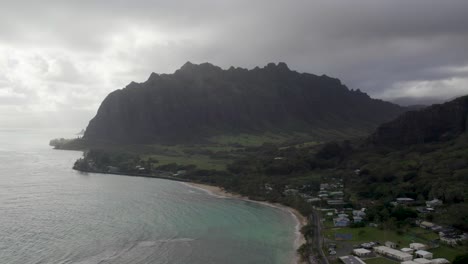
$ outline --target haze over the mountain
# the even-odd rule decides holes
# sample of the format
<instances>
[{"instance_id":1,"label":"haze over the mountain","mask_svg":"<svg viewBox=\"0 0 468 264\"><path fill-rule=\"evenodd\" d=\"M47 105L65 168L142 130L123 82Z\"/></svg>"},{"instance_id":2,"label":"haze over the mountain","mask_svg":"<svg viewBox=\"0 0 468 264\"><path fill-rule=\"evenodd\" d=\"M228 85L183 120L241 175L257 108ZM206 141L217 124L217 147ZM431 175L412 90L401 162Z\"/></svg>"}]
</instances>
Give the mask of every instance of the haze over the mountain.
<instances>
[{"instance_id":1,"label":"haze over the mountain","mask_svg":"<svg viewBox=\"0 0 468 264\"><path fill-rule=\"evenodd\" d=\"M152 74L146 82L140 83L133 82L123 89L111 92L102 103L95 117L91 120L84 136L87 141L98 141L128 143L168 142L194 140L222 134L276 132L298 132L307 133L313 130L353 130L364 135L383 122L388 121L404 111L400 106L372 98L358 90L350 90L337 79L326 76L321 76L293 71L284 63L271 63L262 68L257 67L251 70L231 67L227 71L208 63L197 65L188 62L173 74Z\"/></svg>"}]
</instances>

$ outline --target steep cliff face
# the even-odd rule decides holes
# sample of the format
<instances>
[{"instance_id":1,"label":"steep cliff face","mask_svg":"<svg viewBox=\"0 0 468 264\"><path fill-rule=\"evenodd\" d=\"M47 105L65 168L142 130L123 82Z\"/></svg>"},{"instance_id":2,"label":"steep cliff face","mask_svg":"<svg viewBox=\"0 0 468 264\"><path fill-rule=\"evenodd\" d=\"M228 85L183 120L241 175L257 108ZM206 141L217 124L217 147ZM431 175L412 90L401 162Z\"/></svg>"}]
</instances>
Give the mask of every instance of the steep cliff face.
<instances>
[{"instance_id":1,"label":"steep cliff face","mask_svg":"<svg viewBox=\"0 0 468 264\"><path fill-rule=\"evenodd\" d=\"M198 65L187 63L173 74L152 74L146 82L129 84L126 88L112 92L102 103L96 115L89 124L83 139L90 141L103 141L121 143L142 143L192 140L225 133L277 131L299 131L306 132L310 129L329 129L352 128L362 131L370 131L383 122L391 119L404 111L402 107L379 100L372 99L365 93L350 90L337 79L292 71L283 63L275 64L271 63L264 67L250 70L231 67L227 71L208 63Z\"/></svg>"},{"instance_id":2,"label":"steep cliff face","mask_svg":"<svg viewBox=\"0 0 468 264\"><path fill-rule=\"evenodd\" d=\"M443 104L433 106L417 111L412 111L405 113L393 121L384 124L379 126L375 133L369 137L369 142L376 145L406 145L440 141L451 139L467 131L468 127L468 95Z\"/></svg>"}]
</instances>

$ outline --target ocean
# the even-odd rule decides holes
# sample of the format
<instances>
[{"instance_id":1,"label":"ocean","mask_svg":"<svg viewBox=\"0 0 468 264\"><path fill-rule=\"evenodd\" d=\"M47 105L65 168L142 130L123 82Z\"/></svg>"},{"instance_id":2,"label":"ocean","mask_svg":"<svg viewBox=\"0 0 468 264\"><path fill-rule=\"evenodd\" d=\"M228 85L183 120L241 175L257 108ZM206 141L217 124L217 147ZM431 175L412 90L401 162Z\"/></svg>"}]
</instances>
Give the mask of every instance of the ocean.
<instances>
[{"instance_id":1,"label":"ocean","mask_svg":"<svg viewBox=\"0 0 468 264\"><path fill-rule=\"evenodd\" d=\"M47 145L51 138L72 135L72 133L43 130L39 131L20 129L4 130L0 131L0 263L36 264L53 263L103 264L107 263L164 264L254 263L259 264L290 263L294 256L295 220L290 213L280 209L237 199L218 197L182 183L159 179L76 172L71 169L74 162L83 154L77 151L54 150Z\"/></svg>"}]
</instances>

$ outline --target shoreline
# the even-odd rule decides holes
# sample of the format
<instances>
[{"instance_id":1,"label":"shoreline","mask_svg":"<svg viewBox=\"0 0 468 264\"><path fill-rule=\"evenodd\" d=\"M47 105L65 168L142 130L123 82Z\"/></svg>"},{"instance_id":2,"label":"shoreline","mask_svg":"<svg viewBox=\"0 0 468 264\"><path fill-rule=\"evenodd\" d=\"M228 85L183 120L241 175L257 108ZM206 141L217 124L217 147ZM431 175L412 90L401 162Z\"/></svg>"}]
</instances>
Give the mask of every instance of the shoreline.
<instances>
[{"instance_id":1,"label":"shoreline","mask_svg":"<svg viewBox=\"0 0 468 264\"><path fill-rule=\"evenodd\" d=\"M295 209L278 203L274 203L263 201L258 201L250 199L248 197L238 194L229 192L220 187L211 185L191 182L181 182L181 184L204 191L209 194L221 198L230 198L235 199L261 204L265 206L273 207L290 213L296 222L295 229L294 249L295 250L294 255L295 256L292 263L302 263L300 260L300 256L298 255L297 250L302 244L306 243L305 237L303 235L300 231L301 228L307 224L307 218Z\"/></svg>"}]
</instances>

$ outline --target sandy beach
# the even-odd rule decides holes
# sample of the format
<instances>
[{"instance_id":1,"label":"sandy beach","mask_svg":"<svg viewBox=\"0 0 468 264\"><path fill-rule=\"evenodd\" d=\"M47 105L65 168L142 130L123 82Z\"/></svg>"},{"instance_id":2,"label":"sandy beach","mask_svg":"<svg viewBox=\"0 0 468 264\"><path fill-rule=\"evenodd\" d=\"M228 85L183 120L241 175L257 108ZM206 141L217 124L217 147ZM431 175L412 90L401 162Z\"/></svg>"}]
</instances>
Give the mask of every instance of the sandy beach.
<instances>
[{"instance_id":1,"label":"sandy beach","mask_svg":"<svg viewBox=\"0 0 468 264\"><path fill-rule=\"evenodd\" d=\"M184 182L185 185L205 191L211 195L212 195L224 198L233 198L247 201L261 204L267 206L275 207L288 212L293 216L296 221L296 238L294 242L294 248L297 250L300 246L306 242L305 238L300 231L301 228L307 224L307 218L298 212L296 209L282 205L283 204L265 202L263 201L257 201L249 199L248 197L226 191L220 187L209 185L197 183ZM296 253L296 257L293 261L293 263L301 263L298 255Z\"/></svg>"}]
</instances>

